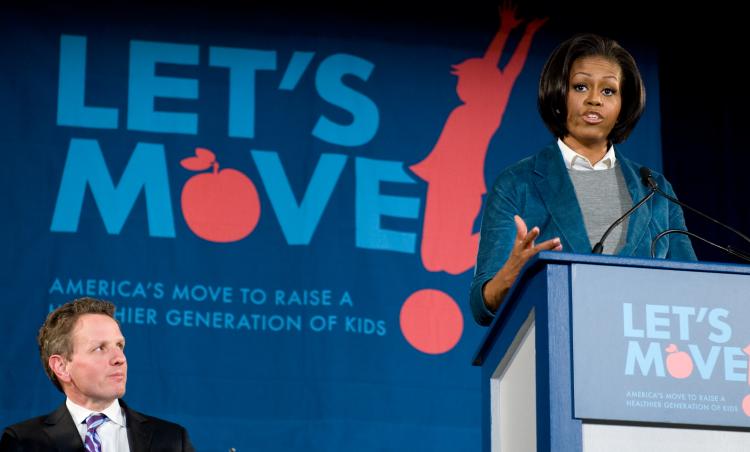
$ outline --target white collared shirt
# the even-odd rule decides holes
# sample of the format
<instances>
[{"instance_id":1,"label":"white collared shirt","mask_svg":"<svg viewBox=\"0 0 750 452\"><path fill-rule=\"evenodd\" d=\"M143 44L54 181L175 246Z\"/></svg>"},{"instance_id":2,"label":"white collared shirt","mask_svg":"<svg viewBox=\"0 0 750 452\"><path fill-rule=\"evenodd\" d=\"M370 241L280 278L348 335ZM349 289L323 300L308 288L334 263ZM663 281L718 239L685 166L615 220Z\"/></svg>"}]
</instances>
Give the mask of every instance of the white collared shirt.
<instances>
[{"instance_id":1,"label":"white collared shirt","mask_svg":"<svg viewBox=\"0 0 750 452\"><path fill-rule=\"evenodd\" d=\"M102 411L94 411L77 405L68 398L66 401L66 406L72 417L82 439L84 442L87 429L85 421L89 415L97 413L102 413L106 415L109 420L101 425L96 429L101 441L101 448L102 452L129 452L130 450L128 441L125 415L117 399L108 407Z\"/></svg>"},{"instance_id":2,"label":"white collared shirt","mask_svg":"<svg viewBox=\"0 0 750 452\"><path fill-rule=\"evenodd\" d=\"M614 150L614 146L610 145L609 149L602 159L594 165L585 157L577 153L569 147L560 139L558 139L558 146L560 149L567 168L568 169L587 171L596 170L604 170L614 168L616 160L616 156Z\"/></svg>"}]
</instances>

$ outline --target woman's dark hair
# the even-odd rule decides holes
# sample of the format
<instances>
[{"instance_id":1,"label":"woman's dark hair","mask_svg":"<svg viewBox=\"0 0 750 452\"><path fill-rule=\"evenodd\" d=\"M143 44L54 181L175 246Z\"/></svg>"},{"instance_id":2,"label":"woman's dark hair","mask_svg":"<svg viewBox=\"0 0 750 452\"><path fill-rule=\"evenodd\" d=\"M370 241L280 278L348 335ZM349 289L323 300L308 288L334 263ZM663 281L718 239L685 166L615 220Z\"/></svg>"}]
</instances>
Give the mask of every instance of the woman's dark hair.
<instances>
[{"instance_id":1,"label":"woman's dark hair","mask_svg":"<svg viewBox=\"0 0 750 452\"><path fill-rule=\"evenodd\" d=\"M574 61L583 57L599 56L614 61L620 66L622 73L620 90L622 102L620 114L615 125L608 138L612 143L620 143L629 135L642 115L645 105L645 91L642 78L632 55L614 40L593 34L579 34L563 42L552 52L543 69L539 83L538 96L538 109L545 124L555 137L560 138L568 135L567 124L567 95L569 87L569 74Z\"/></svg>"}]
</instances>

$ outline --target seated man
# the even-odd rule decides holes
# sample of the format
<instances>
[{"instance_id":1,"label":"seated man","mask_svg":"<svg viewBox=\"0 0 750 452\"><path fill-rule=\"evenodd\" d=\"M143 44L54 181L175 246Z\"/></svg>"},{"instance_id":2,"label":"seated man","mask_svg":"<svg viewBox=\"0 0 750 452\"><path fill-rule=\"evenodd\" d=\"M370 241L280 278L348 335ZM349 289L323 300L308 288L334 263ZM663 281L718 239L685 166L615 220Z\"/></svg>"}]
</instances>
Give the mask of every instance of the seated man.
<instances>
[{"instance_id":1,"label":"seated man","mask_svg":"<svg viewBox=\"0 0 750 452\"><path fill-rule=\"evenodd\" d=\"M132 451L194 451L187 432L182 426L136 412L119 399L125 392L127 376L127 362L124 352L125 340L114 317L115 307L112 303L91 298L82 298L62 305L49 314L38 335L38 341L42 363L50 379L68 399L53 413L25 421L6 428L0 441L0 451L78 451L99 452Z\"/></svg>"}]
</instances>

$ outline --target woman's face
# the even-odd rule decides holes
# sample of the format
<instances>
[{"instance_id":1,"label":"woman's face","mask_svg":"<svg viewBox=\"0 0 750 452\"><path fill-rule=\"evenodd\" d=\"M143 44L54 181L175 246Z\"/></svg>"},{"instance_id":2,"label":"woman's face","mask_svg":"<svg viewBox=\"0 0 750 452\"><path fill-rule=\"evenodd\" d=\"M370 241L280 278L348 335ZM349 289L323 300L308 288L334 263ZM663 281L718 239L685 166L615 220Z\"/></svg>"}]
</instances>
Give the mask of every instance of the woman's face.
<instances>
[{"instance_id":1,"label":"woman's face","mask_svg":"<svg viewBox=\"0 0 750 452\"><path fill-rule=\"evenodd\" d=\"M597 56L581 57L574 61L570 72L567 99L567 128L570 134L563 139L573 149L584 147L589 149L602 150L606 151L607 139L617 120L621 109L621 99L620 86L622 78L622 72L620 67L615 61Z\"/></svg>"}]
</instances>

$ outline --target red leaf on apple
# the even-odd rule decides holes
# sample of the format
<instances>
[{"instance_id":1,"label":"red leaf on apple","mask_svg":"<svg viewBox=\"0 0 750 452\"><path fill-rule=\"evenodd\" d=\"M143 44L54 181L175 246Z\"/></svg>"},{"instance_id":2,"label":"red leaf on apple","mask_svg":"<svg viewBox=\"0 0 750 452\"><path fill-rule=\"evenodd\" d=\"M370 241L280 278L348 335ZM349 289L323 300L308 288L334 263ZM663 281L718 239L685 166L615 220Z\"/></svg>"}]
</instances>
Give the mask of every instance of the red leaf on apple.
<instances>
[{"instance_id":1,"label":"red leaf on apple","mask_svg":"<svg viewBox=\"0 0 750 452\"><path fill-rule=\"evenodd\" d=\"M205 170L211 167L212 162L198 157L188 157L180 161L181 166L189 170L194 171L200 171Z\"/></svg>"},{"instance_id":2,"label":"red leaf on apple","mask_svg":"<svg viewBox=\"0 0 750 452\"><path fill-rule=\"evenodd\" d=\"M678 349L676 345L674 344L669 344L669 346L664 350L670 353L673 353L678 351Z\"/></svg>"},{"instance_id":3,"label":"red leaf on apple","mask_svg":"<svg viewBox=\"0 0 750 452\"><path fill-rule=\"evenodd\" d=\"M215 161L215 154L208 149L198 147L195 151L195 157L189 157L184 159L180 162L183 167L189 170L198 171L209 169Z\"/></svg>"},{"instance_id":4,"label":"red leaf on apple","mask_svg":"<svg viewBox=\"0 0 750 452\"><path fill-rule=\"evenodd\" d=\"M215 154L211 151L209 149L197 147L195 151L196 155L196 157L200 159L210 161L208 162L212 163L215 161Z\"/></svg>"}]
</instances>

